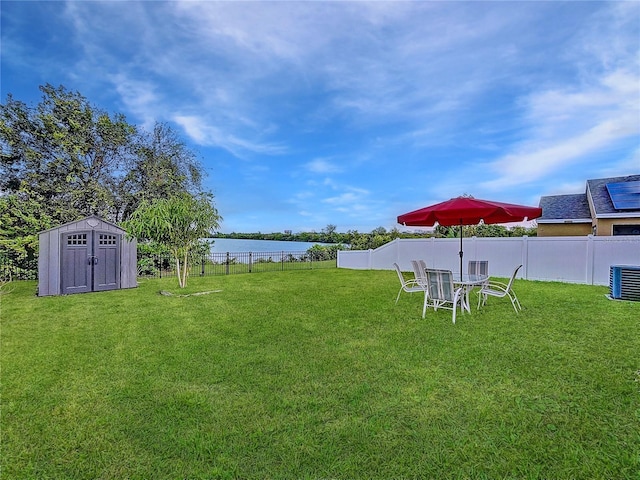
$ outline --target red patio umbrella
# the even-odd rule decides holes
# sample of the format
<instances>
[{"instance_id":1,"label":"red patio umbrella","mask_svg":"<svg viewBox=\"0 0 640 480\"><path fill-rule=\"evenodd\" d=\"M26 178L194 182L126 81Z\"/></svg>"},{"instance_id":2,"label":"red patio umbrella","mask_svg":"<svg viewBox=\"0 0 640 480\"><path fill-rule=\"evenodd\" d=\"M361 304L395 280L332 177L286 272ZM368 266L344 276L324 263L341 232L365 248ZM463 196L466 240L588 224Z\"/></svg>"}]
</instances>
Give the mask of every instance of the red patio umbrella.
<instances>
[{"instance_id":1,"label":"red patio umbrella","mask_svg":"<svg viewBox=\"0 0 640 480\"><path fill-rule=\"evenodd\" d=\"M481 221L486 224L493 224L524 221L539 218L542 214L542 209L538 207L532 207L506 203L490 201L461 196L456 198L404 214L397 217L398 223L408 226L433 226L437 224L444 226L460 225L460 275L462 275L463 256L462 239L462 225L476 225Z\"/></svg>"}]
</instances>

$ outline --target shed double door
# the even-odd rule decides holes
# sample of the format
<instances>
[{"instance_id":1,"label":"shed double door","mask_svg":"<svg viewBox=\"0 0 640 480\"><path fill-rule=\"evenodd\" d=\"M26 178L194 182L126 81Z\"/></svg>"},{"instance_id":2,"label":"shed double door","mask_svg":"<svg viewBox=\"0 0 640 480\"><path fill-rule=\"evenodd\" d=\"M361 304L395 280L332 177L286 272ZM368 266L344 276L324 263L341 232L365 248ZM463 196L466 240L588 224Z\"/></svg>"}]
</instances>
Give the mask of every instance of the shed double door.
<instances>
[{"instance_id":1,"label":"shed double door","mask_svg":"<svg viewBox=\"0 0 640 480\"><path fill-rule=\"evenodd\" d=\"M120 289L120 235L108 232L92 231L77 231L75 232L65 232L61 234L62 253L61 258L61 290L63 294L67 294L116 289Z\"/></svg>"}]
</instances>

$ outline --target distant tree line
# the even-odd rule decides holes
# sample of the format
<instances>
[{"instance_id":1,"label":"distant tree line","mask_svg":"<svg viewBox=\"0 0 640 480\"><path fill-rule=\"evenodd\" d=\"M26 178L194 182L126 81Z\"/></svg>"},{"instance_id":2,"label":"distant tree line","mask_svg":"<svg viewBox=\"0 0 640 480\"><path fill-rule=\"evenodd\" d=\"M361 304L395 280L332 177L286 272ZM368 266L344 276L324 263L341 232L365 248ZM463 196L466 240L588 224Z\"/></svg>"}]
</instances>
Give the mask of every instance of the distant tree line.
<instances>
[{"instance_id":1,"label":"distant tree line","mask_svg":"<svg viewBox=\"0 0 640 480\"><path fill-rule=\"evenodd\" d=\"M319 232L283 233L279 232L269 233L240 233L234 232L226 234L218 233L216 238L227 238L261 240L299 241L342 245L339 249L364 250L377 248L398 238L428 238L432 237L445 238L457 237L459 233L459 227L447 227L437 226L432 233L424 231L402 232L395 228L387 230L383 227L379 227L368 233L361 233L356 230L350 230L345 233L338 233L335 225L330 224ZM510 237L537 236L537 227L526 227L518 226L510 228L500 225L482 225L463 226L463 236L468 237Z\"/></svg>"},{"instance_id":2,"label":"distant tree line","mask_svg":"<svg viewBox=\"0 0 640 480\"><path fill-rule=\"evenodd\" d=\"M0 257L18 263L32 261L37 255L38 232L94 214L114 223L127 221L142 204L150 205L158 200L186 194L212 205L212 195L202 189L203 168L195 156L168 125L157 122L150 132L131 124L120 114L110 114L92 105L80 93L47 84L40 87L42 99L36 106L28 105L8 94L5 102L0 105Z\"/></svg>"},{"instance_id":3,"label":"distant tree line","mask_svg":"<svg viewBox=\"0 0 640 480\"><path fill-rule=\"evenodd\" d=\"M502 225L491 225L482 224L476 225L463 226L463 233L464 237L522 237L524 236L533 237L537 236L537 226L530 227L516 226L508 228ZM458 237L460 230L459 226L448 227L436 226L434 236L444 238Z\"/></svg>"}]
</instances>

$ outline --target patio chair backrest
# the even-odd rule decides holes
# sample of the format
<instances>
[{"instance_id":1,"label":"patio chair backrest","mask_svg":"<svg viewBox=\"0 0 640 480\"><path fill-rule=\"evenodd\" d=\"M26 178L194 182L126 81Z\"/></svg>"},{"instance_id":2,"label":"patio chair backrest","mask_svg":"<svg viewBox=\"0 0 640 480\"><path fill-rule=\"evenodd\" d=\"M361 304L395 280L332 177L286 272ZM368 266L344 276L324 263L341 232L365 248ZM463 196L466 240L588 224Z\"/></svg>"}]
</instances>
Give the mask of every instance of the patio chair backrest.
<instances>
[{"instance_id":1,"label":"patio chair backrest","mask_svg":"<svg viewBox=\"0 0 640 480\"><path fill-rule=\"evenodd\" d=\"M419 262L420 261L413 260L411 261L414 272L415 277L417 282L422 285L426 285L427 284L427 280L425 275L425 271L421 266Z\"/></svg>"},{"instance_id":2,"label":"patio chair backrest","mask_svg":"<svg viewBox=\"0 0 640 480\"><path fill-rule=\"evenodd\" d=\"M418 263L422 269L422 271L426 271L427 270L427 266L425 261L423 260L418 260Z\"/></svg>"},{"instance_id":3,"label":"patio chair backrest","mask_svg":"<svg viewBox=\"0 0 640 480\"><path fill-rule=\"evenodd\" d=\"M518 272L523 265L521 264L515 269L507 285L506 290L509 291L510 291L513 283L516 277Z\"/></svg>"},{"instance_id":4,"label":"patio chair backrest","mask_svg":"<svg viewBox=\"0 0 640 480\"><path fill-rule=\"evenodd\" d=\"M398 264L394 262L393 264L394 266L400 281L403 286L406 282L406 281L400 268Z\"/></svg>"},{"instance_id":5,"label":"patio chair backrest","mask_svg":"<svg viewBox=\"0 0 640 480\"><path fill-rule=\"evenodd\" d=\"M479 275L488 276L488 261L484 260L470 260L468 263L468 275Z\"/></svg>"},{"instance_id":6,"label":"patio chair backrest","mask_svg":"<svg viewBox=\"0 0 640 480\"><path fill-rule=\"evenodd\" d=\"M454 300L455 291L453 281L453 275L451 271L447 270L431 269L427 269L425 274L426 276L429 293L429 295L433 300L437 300L449 302L453 302Z\"/></svg>"}]
</instances>

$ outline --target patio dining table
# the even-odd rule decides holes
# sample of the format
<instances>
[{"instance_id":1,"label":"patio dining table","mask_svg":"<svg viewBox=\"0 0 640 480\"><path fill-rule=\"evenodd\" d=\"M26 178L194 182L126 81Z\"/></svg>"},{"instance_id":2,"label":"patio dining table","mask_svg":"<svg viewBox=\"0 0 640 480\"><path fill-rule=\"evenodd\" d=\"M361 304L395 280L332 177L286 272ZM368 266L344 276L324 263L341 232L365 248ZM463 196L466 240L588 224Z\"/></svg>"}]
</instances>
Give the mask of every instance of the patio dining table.
<instances>
[{"instance_id":1,"label":"patio dining table","mask_svg":"<svg viewBox=\"0 0 640 480\"><path fill-rule=\"evenodd\" d=\"M455 272L453 282L455 286L463 287L462 305L463 309L470 313L471 311L469 300L469 293L475 287L483 285L489 279L488 275L467 274L461 274Z\"/></svg>"}]
</instances>

